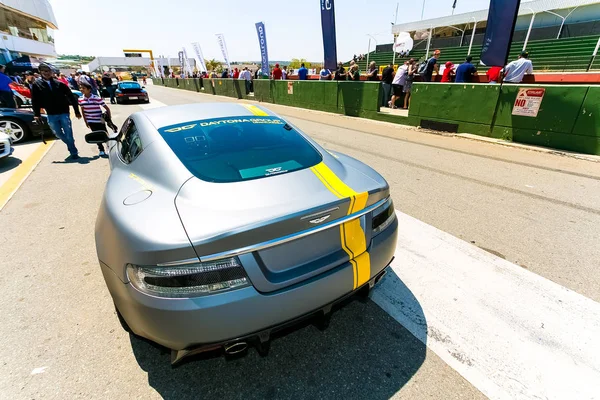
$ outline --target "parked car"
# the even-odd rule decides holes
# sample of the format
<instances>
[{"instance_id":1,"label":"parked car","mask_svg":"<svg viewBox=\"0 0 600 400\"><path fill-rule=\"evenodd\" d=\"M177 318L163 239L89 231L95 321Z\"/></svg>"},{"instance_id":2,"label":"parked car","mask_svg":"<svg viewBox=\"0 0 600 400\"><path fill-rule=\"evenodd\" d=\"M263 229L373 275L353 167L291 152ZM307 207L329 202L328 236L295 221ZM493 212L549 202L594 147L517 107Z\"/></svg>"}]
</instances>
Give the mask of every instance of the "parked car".
<instances>
[{"instance_id":1,"label":"parked car","mask_svg":"<svg viewBox=\"0 0 600 400\"><path fill-rule=\"evenodd\" d=\"M13 152L14 150L12 146L12 138L6 134L2 132L0 132L0 159L10 156Z\"/></svg>"},{"instance_id":2,"label":"parked car","mask_svg":"<svg viewBox=\"0 0 600 400\"><path fill-rule=\"evenodd\" d=\"M13 94L17 108L30 107L32 106L31 97L28 97L24 95L20 92L15 90L13 90Z\"/></svg>"},{"instance_id":3,"label":"parked car","mask_svg":"<svg viewBox=\"0 0 600 400\"><path fill-rule=\"evenodd\" d=\"M45 114L42 114L42 123L38 124L34 119L34 114L32 110L22 109L0 108L0 132L6 134L12 138L14 143L20 143L36 136L47 135L52 135L51 131L47 123L47 118Z\"/></svg>"},{"instance_id":4,"label":"parked car","mask_svg":"<svg viewBox=\"0 0 600 400\"><path fill-rule=\"evenodd\" d=\"M12 90L14 98L18 108L25 107L31 107L32 103L31 102L31 94L30 90L27 86L19 84L13 82L13 83L8 84Z\"/></svg>"},{"instance_id":5,"label":"parked car","mask_svg":"<svg viewBox=\"0 0 600 400\"><path fill-rule=\"evenodd\" d=\"M173 365L188 355L219 348L227 354L241 353L253 345L266 356L272 332L304 318L317 317L326 326L333 304L358 293L366 294L385 273L395 254L398 225L388 183L374 169L344 154L329 152L296 127L263 107L236 103L203 103L158 108L134 113L129 117L116 137L109 138L106 132L99 131L85 135L88 143L108 143L111 170L95 225L96 250L101 269L122 325L133 333L170 348Z\"/></svg>"},{"instance_id":6,"label":"parked car","mask_svg":"<svg viewBox=\"0 0 600 400\"><path fill-rule=\"evenodd\" d=\"M149 103L149 97L145 87L134 81L123 81L118 83L115 93L117 104L121 104L132 101Z\"/></svg>"}]
</instances>

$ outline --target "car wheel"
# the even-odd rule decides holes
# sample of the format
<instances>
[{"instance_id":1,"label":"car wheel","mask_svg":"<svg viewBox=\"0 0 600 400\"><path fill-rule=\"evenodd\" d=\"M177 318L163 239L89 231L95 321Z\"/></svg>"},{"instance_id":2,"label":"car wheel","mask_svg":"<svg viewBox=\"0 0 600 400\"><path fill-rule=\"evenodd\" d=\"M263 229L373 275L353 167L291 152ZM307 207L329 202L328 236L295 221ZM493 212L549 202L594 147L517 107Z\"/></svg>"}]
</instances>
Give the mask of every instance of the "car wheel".
<instances>
[{"instance_id":1,"label":"car wheel","mask_svg":"<svg viewBox=\"0 0 600 400\"><path fill-rule=\"evenodd\" d=\"M28 139L29 135L29 130L25 123L23 122L10 119L0 119L0 132L5 133L13 139L13 143L19 143L24 141Z\"/></svg>"}]
</instances>

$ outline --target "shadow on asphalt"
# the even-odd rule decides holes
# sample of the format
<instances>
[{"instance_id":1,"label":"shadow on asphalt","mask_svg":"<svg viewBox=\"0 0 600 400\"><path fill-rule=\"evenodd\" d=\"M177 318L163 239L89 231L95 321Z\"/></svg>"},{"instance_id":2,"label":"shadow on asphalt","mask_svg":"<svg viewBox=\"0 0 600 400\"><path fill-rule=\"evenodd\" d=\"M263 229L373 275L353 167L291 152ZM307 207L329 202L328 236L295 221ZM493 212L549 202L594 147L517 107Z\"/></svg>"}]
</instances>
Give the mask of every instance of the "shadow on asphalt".
<instances>
[{"instance_id":1,"label":"shadow on asphalt","mask_svg":"<svg viewBox=\"0 0 600 400\"><path fill-rule=\"evenodd\" d=\"M15 168L21 164L22 160L18 158L15 158L11 156L8 156L0 161L0 173L3 173L11 170Z\"/></svg>"},{"instance_id":2,"label":"shadow on asphalt","mask_svg":"<svg viewBox=\"0 0 600 400\"><path fill-rule=\"evenodd\" d=\"M191 357L178 367L170 367L170 353L168 349L131 335L130 340L135 357L141 368L148 373L149 384L165 399L323 399L388 399L401 389L420 368L426 358L426 346L372 301L361 302L356 300L348 302L333 315L330 326L323 332L308 323L282 336L274 338L269 355L262 359L254 349L250 349L246 356L233 360L214 354ZM399 281L398 289L403 295L403 303L422 313L420 306L408 288Z\"/></svg>"},{"instance_id":3,"label":"shadow on asphalt","mask_svg":"<svg viewBox=\"0 0 600 400\"><path fill-rule=\"evenodd\" d=\"M100 158L100 156L89 157L85 156L86 157L80 156L79 158L75 160L71 159L68 158L63 161L52 161L53 164L78 164L76 163L83 164L89 164L91 160L92 161L96 160Z\"/></svg>"}]
</instances>

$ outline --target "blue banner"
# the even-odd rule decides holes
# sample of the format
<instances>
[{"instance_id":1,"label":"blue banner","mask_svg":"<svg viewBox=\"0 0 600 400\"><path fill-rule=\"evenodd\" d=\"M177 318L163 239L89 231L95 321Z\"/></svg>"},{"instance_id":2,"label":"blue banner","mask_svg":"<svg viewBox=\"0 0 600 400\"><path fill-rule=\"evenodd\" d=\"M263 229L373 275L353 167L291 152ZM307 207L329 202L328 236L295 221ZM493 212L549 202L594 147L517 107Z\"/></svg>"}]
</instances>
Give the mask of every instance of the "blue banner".
<instances>
[{"instance_id":1,"label":"blue banner","mask_svg":"<svg viewBox=\"0 0 600 400\"><path fill-rule=\"evenodd\" d=\"M268 56L266 34L265 27L263 22L259 22L255 24L257 32L260 47L261 57L261 74L264 76L270 76L270 70Z\"/></svg>"},{"instance_id":2,"label":"blue banner","mask_svg":"<svg viewBox=\"0 0 600 400\"><path fill-rule=\"evenodd\" d=\"M337 68L337 57L336 34L335 21L334 4L334 0L321 0L321 17L323 37L324 55L324 67L334 72Z\"/></svg>"},{"instance_id":3,"label":"blue banner","mask_svg":"<svg viewBox=\"0 0 600 400\"><path fill-rule=\"evenodd\" d=\"M485 35L481 55L481 62L487 66L505 66L507 62L511 43L520 5L520 0L491 0L490 5Z\"/></svg>"}]
</instances>

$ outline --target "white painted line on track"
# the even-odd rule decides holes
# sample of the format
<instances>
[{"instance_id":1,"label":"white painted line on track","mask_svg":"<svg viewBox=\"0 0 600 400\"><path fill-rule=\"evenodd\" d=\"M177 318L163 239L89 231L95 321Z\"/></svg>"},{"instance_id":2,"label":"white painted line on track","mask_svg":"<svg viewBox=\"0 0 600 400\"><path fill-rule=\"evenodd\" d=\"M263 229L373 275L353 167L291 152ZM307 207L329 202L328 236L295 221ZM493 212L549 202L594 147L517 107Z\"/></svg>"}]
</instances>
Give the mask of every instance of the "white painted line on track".
<instances>
[{"instance_id":1,"label":"white painted line on track","mask_svg":"<svg viewBox=\"0 0 600 400\"><path fill-rule=\"evenodd\" d=\"M407 215L397 211L399 222L399 236L395 259L392 268L397 277L389 273L371 296L374 301L483 393L492 399L600 399L600 304ZM415 298L407 294L407 287Z\"/></svg>"},{"instance_id":2,"label":"white painted line on track","mask_svg":"<svg viewBox=\"0 0 600 400\"><path fill-rule=\"evenodd\" d=\"M168 105L152 98L150 99L150 103L145 104L141 104L139 105L143 110L147 110L156 108L163 107L167 106Z\"/></svg>"}]
</instances>

